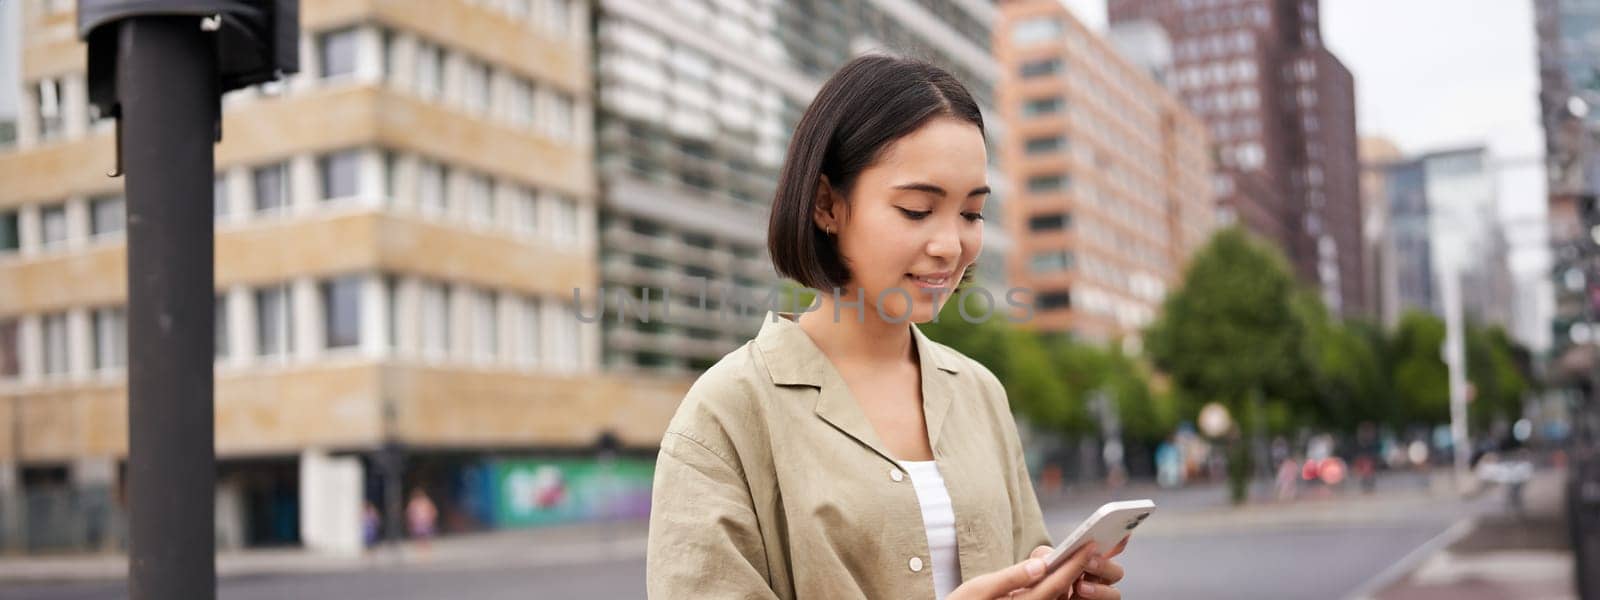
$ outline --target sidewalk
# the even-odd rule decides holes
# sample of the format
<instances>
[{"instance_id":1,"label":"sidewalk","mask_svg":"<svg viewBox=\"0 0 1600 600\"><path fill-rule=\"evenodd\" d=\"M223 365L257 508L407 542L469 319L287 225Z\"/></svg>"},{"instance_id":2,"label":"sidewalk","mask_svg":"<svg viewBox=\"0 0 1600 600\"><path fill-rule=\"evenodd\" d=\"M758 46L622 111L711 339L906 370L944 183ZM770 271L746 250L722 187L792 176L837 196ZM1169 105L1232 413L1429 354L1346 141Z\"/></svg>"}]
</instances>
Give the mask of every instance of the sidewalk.
<instances>
[{"instance_id":1,"label":"sidewalk","mask_svg":"<svg viewBox=\"0 0 1600 600\"><path fill-rule=\"evenodd\" d=\"M1389 581L1377 580L1379 591L1360 598L1375 600L1563 600L1574 599L1573 563L1566 527L1563 491L1565 472L1560 470L1540 471L1524 490L1525 516L1521 518L1501 508L1461 522L1419 550L1414 559L1403 560ZM1505 492L1493 487L1486 492L1498 500Z\"/></svg>"},{"instance_id":2,"label":"sidewalk","mask_svg":"<svg viewBox=\"0 0 1600 600\"><path fill-rule=\"evenodd\" d=\"M219 552L216 559L219 577L283 574L309 574L388 569L461 571L522 566L564 565L643 557L648 525L644 519L609 523L588 523L530 529L456 535L434 540L426 550L410 543L375 548L365 554L354 556L331 555L301 548L281 549L257 549ZM31 556L0 557L0 583L42 582L123 579L127 574L127 557L122 554Z\"/></svg>"}]
</instances>

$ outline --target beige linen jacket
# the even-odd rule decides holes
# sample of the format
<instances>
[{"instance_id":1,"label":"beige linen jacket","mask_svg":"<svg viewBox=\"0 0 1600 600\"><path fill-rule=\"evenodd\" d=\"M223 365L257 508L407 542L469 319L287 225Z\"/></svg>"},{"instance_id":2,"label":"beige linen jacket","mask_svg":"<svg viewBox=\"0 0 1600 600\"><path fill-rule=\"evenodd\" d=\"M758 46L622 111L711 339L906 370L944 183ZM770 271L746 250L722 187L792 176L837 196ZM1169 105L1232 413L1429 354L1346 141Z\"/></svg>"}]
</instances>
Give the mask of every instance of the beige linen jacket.
<instances>
[{"instance_id":1,"label":"beige linen jacket","mask_svg":"<svg viewBox=\"0 0 1600 600\"><path fill-rule=\"evenodd\" d=\"M757 337L710 367L691 387L664 434L654 476L646 565L647 591L651 598L909 599L934 597L927 537L912 481L894 462L830 361L787 313L768 313ZM955 518L962 581L1020 562L1037 546L1050 544L1003 387L988 369L948 347L932 341L911 325L919 356L924 414L933 454L947 486Z\"/></svg>"}]
</instances>

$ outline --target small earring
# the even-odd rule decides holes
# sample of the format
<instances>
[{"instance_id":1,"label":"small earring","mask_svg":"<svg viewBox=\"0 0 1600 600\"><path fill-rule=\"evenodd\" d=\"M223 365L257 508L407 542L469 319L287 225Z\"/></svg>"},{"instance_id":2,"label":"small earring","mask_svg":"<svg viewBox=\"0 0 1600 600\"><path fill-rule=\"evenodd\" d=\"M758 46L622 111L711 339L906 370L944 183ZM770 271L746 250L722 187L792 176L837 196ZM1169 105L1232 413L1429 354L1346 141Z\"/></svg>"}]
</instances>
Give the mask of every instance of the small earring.
<instances>
[{"instance_id":1,"label":"small earring","mask_svg":"<svg viewBox=\"0 0 1600 600\"><path fill-rule=\"evenodd\" d=\"M830 225L825 227L825 230L828 235L833 235L834 233L833 227Z\"/></svg>"}]
</instances>

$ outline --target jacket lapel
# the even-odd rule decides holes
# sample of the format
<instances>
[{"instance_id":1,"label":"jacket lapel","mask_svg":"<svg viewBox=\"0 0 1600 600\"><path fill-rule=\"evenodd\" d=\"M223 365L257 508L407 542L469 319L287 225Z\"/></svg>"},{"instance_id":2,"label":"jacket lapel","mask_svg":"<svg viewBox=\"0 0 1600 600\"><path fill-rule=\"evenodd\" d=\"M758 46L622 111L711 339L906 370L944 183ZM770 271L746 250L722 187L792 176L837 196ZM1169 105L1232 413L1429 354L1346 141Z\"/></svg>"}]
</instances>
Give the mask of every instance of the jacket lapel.
<instances>
[{"instance_id":1,"label":"jacket lapel","mask_svg":"<svg viewBox=\"0 0 1600 600\"><path fill-rule=\"evenodd\" d=\"M809 337L792 320L794 314L769 312L756 339L774 384L811 386L819 390L813 412L820 418L889 461L894 461L837 370ZM951 374L957 372L945 355L913 325L912 330L919 357L925 423L929 434L930 446L937 449L938 437L951 403Z\"/></svg>"},{"instance_id":2,"label":"jacket lapel","mask_svg":"<svg viewBox=\"0 0 1600 600\"><path fill-rule=\"evenodd\" d=\"M940 432L953 400L952 376L957 371L947 356L913 324L912 331L914 340L918 351L924 415L931 448L936 451L939 447Z\"/></svg>"}]
</instances>

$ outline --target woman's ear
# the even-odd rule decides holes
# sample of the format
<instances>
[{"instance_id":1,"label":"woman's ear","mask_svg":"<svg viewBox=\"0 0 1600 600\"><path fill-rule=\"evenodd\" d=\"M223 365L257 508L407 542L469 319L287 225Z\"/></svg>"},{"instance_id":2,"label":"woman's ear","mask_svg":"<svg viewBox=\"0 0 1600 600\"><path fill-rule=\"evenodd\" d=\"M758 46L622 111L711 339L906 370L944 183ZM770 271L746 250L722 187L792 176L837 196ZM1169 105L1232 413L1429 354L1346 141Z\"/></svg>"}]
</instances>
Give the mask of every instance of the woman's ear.
<instances>
[{"instance_id":1,"label":"woman's ear","mask_svg":"<svg viewBox=\"0 0 1600 600\"><path fill-rule=\"evenodd\" d=\"M816 227L830 234L834 234L841 230L843 203L833 189L826 175L820 175L813 203L813 220Z\"/></svg>"}]
</instances>

